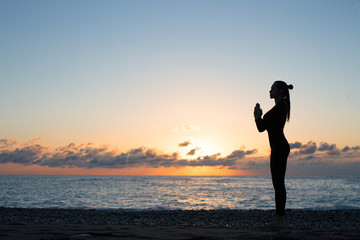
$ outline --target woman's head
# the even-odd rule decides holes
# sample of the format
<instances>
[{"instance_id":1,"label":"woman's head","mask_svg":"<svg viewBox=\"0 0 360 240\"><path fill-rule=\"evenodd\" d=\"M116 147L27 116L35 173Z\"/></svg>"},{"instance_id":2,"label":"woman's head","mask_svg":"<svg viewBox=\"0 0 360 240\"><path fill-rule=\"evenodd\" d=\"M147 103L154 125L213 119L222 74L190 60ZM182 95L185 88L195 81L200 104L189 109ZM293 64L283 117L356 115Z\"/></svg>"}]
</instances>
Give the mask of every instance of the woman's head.
<instances>
[{"instance_id":1,"label":"woman's head","mask_svg":"<svg viewBox=\"0 0 360 240\"><path fill-rule=\"evenodd\" d=\"M274 98L275 100L279 99L280 100L284 100L287 108L287 119L289 122L290 116L290 99L289 90L291 90L293 89L293 85L287 85L284 81L278 80L279 81L275 81L272 86L270 92L270 98Z\"/></svg>"},{"instance_id":2,"label":"woman's head","mask_svg":"<svg viewBox=\"0 0 360 240\"><path fill-rule=\"evenodd\" d=\"M293 89L293 85L287 85L284 81L278 80L279 81L275 81L272 86L270 92L270 98L274 98L275 99L279 98L280 99L284 99L289 97L289 90Z\"/></svg>"}]
</instances>

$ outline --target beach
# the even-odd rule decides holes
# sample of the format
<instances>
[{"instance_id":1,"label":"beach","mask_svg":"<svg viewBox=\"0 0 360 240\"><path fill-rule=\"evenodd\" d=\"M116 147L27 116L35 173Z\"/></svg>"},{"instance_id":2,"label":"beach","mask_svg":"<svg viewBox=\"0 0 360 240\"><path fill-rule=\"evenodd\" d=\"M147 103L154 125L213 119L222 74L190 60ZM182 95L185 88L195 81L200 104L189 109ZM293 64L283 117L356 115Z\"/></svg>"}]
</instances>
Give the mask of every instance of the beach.
<instances>
[{"instance_id":1,"label":"beach","mask_svg":"<svg viewBox=\"0 0 360 240\"><path fill-rule=\"evenodd\" d=\"M266 223L271 221L274 215L274 210L173 210L151 211L128 211L84 209L6 208L0 207L0 239L7 239L360 239L360 210L356 209L348 210L286 210L286 227L282 229L275 229L263 227Z\"/></svg>"}]
</instances>

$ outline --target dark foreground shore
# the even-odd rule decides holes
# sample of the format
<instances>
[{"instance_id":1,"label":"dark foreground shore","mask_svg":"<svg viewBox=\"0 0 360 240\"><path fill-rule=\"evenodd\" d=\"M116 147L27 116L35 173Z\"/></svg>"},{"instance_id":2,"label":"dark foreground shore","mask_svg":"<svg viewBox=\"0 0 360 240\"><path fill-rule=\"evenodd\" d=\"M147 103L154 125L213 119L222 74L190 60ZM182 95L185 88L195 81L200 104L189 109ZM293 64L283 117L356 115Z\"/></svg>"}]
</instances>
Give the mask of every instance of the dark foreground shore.
<instances>
[{"instance_id":1,"label":"dark foreground shore","mask_svg":"<svg viewBox=\"0 0 360 240\"><path fill-rule=\"evenodd\" d=\"M185 211L181 210L167 211L121 211L99 210L59 209L50 209L6 208L0 207L0 239L195 239L329 239L360 239L360 210L288 210L286 214L286 226L283 230L265 228L264 224L271 221L274 215L274 211L253 210L213 210Z\"/></svg>"}]
</instances>

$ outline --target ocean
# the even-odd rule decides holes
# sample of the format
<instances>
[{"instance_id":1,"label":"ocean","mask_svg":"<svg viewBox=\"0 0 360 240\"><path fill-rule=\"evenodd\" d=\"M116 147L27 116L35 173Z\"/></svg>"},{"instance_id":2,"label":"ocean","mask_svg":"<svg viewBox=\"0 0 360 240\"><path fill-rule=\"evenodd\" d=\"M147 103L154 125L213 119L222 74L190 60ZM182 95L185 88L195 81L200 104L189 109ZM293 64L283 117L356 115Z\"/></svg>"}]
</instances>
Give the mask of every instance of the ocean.
<instances>
[{"instance_id":1,"label":"ocean","mask_svg":"<svg viewBox=\"0 0 360 240\"><path fill-rule=\"evenodd\" d=\"M274 209L274 190L269 176L33 176L1 175L0 180L0 207L40 208L65 208L88 209L103 209L137 211L138 210L183 210L236 209L261 209L265 210ZM360 209L360 176L287 176L286 180L287 194L287 209Z\"/></svg>"}]
</instances>

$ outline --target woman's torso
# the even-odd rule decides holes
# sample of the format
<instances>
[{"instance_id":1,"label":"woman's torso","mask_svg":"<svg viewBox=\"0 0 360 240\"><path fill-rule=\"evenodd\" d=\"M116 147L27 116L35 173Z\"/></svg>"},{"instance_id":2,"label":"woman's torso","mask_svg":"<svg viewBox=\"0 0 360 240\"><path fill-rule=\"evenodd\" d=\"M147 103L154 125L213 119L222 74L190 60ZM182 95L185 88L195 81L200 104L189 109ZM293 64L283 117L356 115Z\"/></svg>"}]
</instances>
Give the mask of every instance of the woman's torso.
<instances>
[{"instance_id":1,"label":"woman's torso","mask_svg":"<svg viewBox=\"0 0 360 240\"><path fill-rule=\"evenodd\" d=\"M277 104L269 111L265 114L263 118L267 125L266 129L268 132L270 146L272 150L279 149L279 148L283 149L284 147L288 148L289 146L288 142L285 136L283 131L286 120L287 111L286 106L284 101L282 101Z\"/></svg>"}]
</instances>

